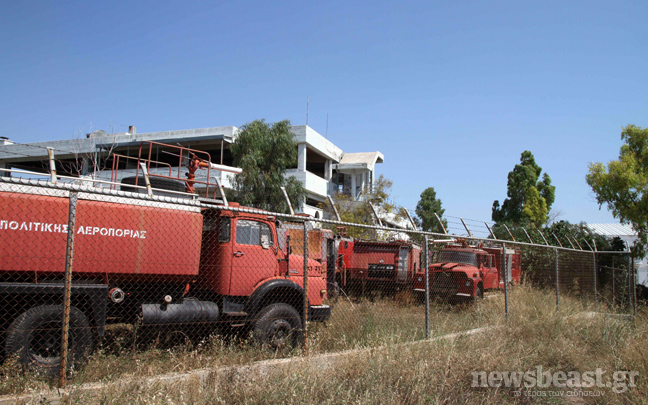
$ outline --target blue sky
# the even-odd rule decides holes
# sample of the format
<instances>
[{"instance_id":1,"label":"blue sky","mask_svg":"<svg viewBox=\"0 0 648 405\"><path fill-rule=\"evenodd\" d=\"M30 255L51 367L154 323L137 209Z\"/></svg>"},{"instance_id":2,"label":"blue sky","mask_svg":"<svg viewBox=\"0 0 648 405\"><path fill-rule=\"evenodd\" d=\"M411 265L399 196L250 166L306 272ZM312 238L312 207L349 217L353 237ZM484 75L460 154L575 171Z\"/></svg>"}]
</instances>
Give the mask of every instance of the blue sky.
<instances>
[{"instance_id":1,"label":"blue sky","mask_svg":"<svg viewBox=\"0 0 648 405\"><path fill-rule=\"evenodd\" d=\"M119 132L131 124L143 132L243 124L259 117L271 122L287 118L297 125L306 123L306 97L310 97L309 125L324 135L329 114L328 138L347 152L382 151L386 159L377 171L394 181L393 194L396 202L413 210L424 188L434 186L448 215L489 221L492 202L506 198L506 177L525 149L533 152L539 165L550 175L557 191L554 208L562 213L558 218L576 222L614 222L605 207L600 211L585 180L588 162L614 160L618 155L621 128L629 123L648 128L648 36L645 29L648 2L546 1L368 2L255 2L235 1L175 2L15 2L3 1L0 19L0 134L19 142L67 139L98 129Z\"/></svg>"}]
</instances>

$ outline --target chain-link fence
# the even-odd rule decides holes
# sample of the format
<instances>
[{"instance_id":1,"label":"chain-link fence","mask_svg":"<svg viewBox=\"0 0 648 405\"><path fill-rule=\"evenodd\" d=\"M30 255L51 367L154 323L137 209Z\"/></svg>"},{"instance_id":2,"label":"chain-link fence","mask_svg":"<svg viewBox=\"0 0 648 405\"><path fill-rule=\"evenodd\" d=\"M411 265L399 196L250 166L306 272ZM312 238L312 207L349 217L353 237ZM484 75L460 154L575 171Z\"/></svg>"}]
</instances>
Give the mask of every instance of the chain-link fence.
<instances>
[{"instance_id":1,"label":"chain-link fence","mask_svg":"<svg viewBox=\"0 0 648 405\"><path fill-rule=\"evenodd\" d=\"M143 372L158 373L250 361L281 356L311 354L401 343L500 323L510 316L529 316L528 306L538 311L581 310L632 313L636 310L633 265L628 255L620 252L598 252L529 243L388 228L261 211L207 198L191 198L168 190L166 195L138 193L138 185L128 185L122 190L3 177L0 186L2 240L0 270L2 345L6 369L60 378L63 387L69 377L96 380Z\"/></svg>"}]
</instances>

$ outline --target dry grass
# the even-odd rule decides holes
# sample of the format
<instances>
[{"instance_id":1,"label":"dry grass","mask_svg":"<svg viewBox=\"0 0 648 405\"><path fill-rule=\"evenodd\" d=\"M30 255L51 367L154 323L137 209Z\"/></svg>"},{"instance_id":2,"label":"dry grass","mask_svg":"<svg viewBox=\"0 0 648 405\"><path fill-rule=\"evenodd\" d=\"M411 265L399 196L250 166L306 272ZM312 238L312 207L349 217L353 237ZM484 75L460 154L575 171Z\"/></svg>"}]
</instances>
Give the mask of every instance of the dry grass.
<instances>
[{"instance_id":1,"label":"dry grass","mask_svg":"<svg viewBox=\"0 0 648 405\"><path fill-rule=\"evenodd\" d=\"M383 299L374 301L363 299L356 302L341 300L335 306L331 320L325 324L316 324L310 325L309 353L318 353L379 346L425 339L425 307L415 300ZM450 305L432 301L430 311L430 333L432 337L489 325L495 325L503 322L503 296L497 294L476 306L468 305Z\"/></svg>"},{"instance_id":2,"label":"dry grass","mask_svg":"<svg viewBox=\"0 0 648 405\"><path fill-rule=\"evenodd\" d=\"M512 403L646 403L648 392L646 380L648 373L648 315L644 310L634 323L617 318L570 316L583 310L583 304L565 298L562 313L556 314L553 295L524 288L513 293L511 303L516 305L508 322L489 332L452 341L442 341L400 346L350 356L333 368L299 362L289 369L254 376L231 374L221 375L203 386L194 381L173 386L141 388L135 384L120 388L119 392L108 390L103 393L105 402L170 403L359 403L374 404L397 403L491 404ZM471 371L520 371L533 370L540 365L546 371L588 371L601 368L610 372L614 370L634 370L640 373L639 386L617 395L609 388L595 388L603 393L601 397L585 398L514 397L511 389L471 388ZM498 305L499 296L472 310L456 313L444 309L435 314L437 320L443 320L443 328L469 326L469 313L479 313L486 308ZM446 320L452 314L464 321ZM83 402L84 398L72 397L74 401ZM547 393L552 389L537 389Z\"/></svg>"},{"instance_id":3,"label":"dry grass","mask_svg":"<svg viewBox=\"0 0 648 405\"><path fill-rule=\"evenodd\" d=\"M193 342L180 336L180 343L171 347L161 344L145 350L134 349L132 330L128 325L114 325L109 328L103 346L92 355L86 365L72 374L71 382L77 384L91 382L106 382L119 378L152 376L172 372L182 372L203 368L213 368L232 365L242 365L283 356L299 356L303 353L299 349L289 353L276 353L260 349L250 342L246 337L224 337L216 335L198 342ZM341 300L335 304L332 317L326 324L310 323L308 334L308 353L313 354L386 345L423 339L425 335L425 314L423 305L410 297L399 297L398 299L388 298L349 300ZM452 306L434 303L431 308L431 332L433 336L502 322L501 298L484 301L480 306ZM50 386L49 380L21 374L19 365L8 361L0 370L0 394L14 394Z\"/></svg>"},{"instance_id":4,"label":"dry grass","mask_svg":"<svg viewBox=\"0 0 648 405\"><path fill-rule=\"evenodd\" d=\"M443 341L396 347L392 344L422 339L424 335L424 307L408 300L340 301L334 310L334 316L327 325L311 325L309 329L309 354L386 345L386 349L348 357L334 368L296 362L290 369L254 376L225 373L204 384L194 381L179 383L174 386L143 387L137 382L107 389L102 393L104 403L262 403L275 402L298 403L520 403L547 402L547 398L514 398L509 389L471 388L471 371L527 371L541 365L547 371L634 370L640 373L640 386L623 394L615 394L609 389L603 389L605 396L558 403L646 403L648 367L648 315L643 311L633 323L620 319L601 317L585 318L574 315L593 308L592 303L561 296L561 312L555 312L555 296L551 293L520 286L511 293L509 322L505 322L503 314L504 298L499 293L475 306L449 306L433 304L430 316L431 330L433 336L489 325L502 326L488 333L459 339L453 342ZM242 341L226 342L219 338L213 338L192 348L156 349L140 352L125 347L125 356L103 352L95 354L88 365L75 375L75 383L91 381L108 381L129 376L140 377L170 372L237 364L246 364L274 356ZM6 369L0 388L6 393L46 387L47 382L9 374ZM89 399L76 395L71 396L72 402L85 402Z\"/></svg>"},{"instance_id":5,"label":"dry grass","mask_svg":"<svg viewBox=\"0 0 648 405\"><path fill-rule=\"evenodd\" d=\"M258 348L247 339L235 338L225 339L219 336L214 336L196 344L179 345L169 349L154 348L144 351L133 350L128 343L132 338L126 334L114 339L115 330L108 348L99 351L92 356L88 365L74 375L74 382L109 381L122 376L150 376L172 372L182 372L196 369L248 364L257 361L286 356L298 356L303 353L299 350L288 353L276 353ZM330 322L309 324L307 349L309 354L314 354L387 345L425 339L425 310L422 304L413 300L396 300L391 297L373 300L361 299L356 301L342 300L336 303ZM431 337L503 322L503 297L498 295L476 306L456 305L452 306L433 302L430 313Z\"/></svg>"}]
</instances>

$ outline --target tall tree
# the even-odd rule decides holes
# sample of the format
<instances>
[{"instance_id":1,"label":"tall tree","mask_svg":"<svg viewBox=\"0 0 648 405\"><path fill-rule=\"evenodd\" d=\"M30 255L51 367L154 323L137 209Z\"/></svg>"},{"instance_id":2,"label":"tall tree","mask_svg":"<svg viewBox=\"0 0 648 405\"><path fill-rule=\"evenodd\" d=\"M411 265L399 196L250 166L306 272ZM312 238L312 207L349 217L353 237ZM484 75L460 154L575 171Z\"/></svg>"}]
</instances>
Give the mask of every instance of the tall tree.
<instances>
[{"instance_id":1,"label":"tall tree","mask_svg":"<svg viewBox=\"0 0 648 405\"><path fill-rule=\"evenodd\" d=\"M444 231L436 217L435 212L441 219L445 211L442 207L442 202L436 195L436 193L433 187L428 187L421 193L419 202L418 202L415 210L417 221L421 229L425 231L443 233ZM447 220L442 219L446 228L447 228Z\"/></svg>"},{"instance_id":2,"label":"tall tree","mask_svg":"<svg viewBox=\"0 0 648 405\"><path fill-rule=\"evenodd\" d=\"M542 169L535 161L533 154L529 151L524 151L521 155L520 161L508 175L507 198L500 207L499 200L494 201L492 211L492 220L498 223L523 224L532 224L538 227L546 223L548 215L555 198L555 187L551 185L551 180L548 174L544 173L541 180L539 180Z\"/></svg>"},{"instance_id":3,"label":"tall tree","mask_svg":"<svg viewBox=\"0 0 648 405\"><path fill-rule=\"evenodd\" d=\"M609 163L607 168L601 163L590 163L586 180L594 192L600 206L607 204L614 217L619 219L622 223L631 224L640 238L635 244L635 254L642 254L648 239L648 128L641 128L633 125L629 125L622 129L621 138L624 143L620 150L619 159Z\"/></svg>"},{"instance_id":4,"label":"tall tree","mask_svg":"<svg viewBox=\"0 0 648 405\"><path fill-rule=\"evenodd\" d=\"M286 120L277 122L270 126L263 119L253 121L242 126L235 141L231 147L234 165L243 169L242 173L235 176L234 181L234 188L238 202L243 205L274 211L284 211L288 208L280 187L285 187L292 203L296 207L300 206L305 200L306 193L301 183L293 175L287 179L284 175L287 169L297 165L297 147L290 129L290 121Z\"/></svg>"}]
</instances>

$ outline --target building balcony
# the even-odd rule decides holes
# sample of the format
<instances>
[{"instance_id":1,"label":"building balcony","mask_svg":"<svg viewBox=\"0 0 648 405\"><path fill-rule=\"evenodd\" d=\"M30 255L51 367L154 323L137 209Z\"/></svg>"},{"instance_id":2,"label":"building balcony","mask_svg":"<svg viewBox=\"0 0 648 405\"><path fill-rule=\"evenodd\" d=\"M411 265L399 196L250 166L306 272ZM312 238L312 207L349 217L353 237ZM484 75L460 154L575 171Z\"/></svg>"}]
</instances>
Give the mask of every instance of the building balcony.
<instances>
[{"instance_id":1,"label":"building balcony","mask_svg":"<svg viewBox=\"0 0 648 405\"><path fill-rule=\"evenodd\" d=\"M314 174L307 171L300 171L296 169L290 169L285 172L284 176L289 177L294 176L297 180L301 182L306 190L309 194L313 194L322 198L326 198L328 194L329 181L326 180Z\"/></svg>"}]
</instances>

